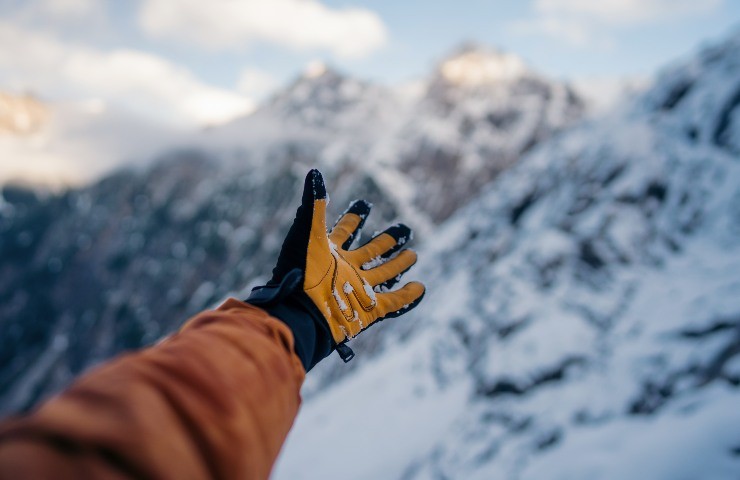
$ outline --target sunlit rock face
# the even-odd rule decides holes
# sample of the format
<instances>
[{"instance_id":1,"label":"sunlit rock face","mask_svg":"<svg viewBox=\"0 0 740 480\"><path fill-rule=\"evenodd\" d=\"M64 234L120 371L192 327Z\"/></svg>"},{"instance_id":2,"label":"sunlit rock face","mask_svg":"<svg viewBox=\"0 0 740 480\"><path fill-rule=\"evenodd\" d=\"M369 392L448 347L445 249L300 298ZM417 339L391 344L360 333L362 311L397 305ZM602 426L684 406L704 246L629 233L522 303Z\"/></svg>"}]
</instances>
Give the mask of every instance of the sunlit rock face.
<instances>
[{"instance_id":1,"label":"sunlit rock face","mask_svg":"<svg viewBox=\"0 0 740 480\"><path fill-rule=\"evenodd\" d=\"M48 108L40 101L34 97L29 95L18 96L0 92L0 136L7 135L28 135L37 132L46 124L49 114Z\"/></svg>"},{"instance_id":2,"label":"sunlit rock face","mask_svg":"<svg viewBox=\"0 0 740 480\"><path fill-rule=\"evenodd\" d=\"M462 47L452 56L441 62L438 68L440 77L450 84L469 88L489 84L515 80L528 73L528 69L520 57L509 53L500 52L492 48L488 48L471 44Z\"/></svg>"}]
</instances>

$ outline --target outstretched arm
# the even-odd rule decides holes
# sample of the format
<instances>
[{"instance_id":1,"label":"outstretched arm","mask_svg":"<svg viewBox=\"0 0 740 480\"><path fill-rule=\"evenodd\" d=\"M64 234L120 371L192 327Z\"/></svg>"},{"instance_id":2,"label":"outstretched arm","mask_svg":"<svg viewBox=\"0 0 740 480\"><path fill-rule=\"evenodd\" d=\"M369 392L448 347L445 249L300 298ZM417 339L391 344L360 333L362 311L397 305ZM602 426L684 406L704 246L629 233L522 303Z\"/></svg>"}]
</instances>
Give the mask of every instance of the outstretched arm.
<instances>
[{"instance_id":1,"label":"outstretched arm","mask_svg":"<svg viewBox=\"0 0 740 480\"><path fill-rule=\"evenodd\" d=\"M325 223L325 210L328 199L321 174L313 169L306 178L302 200L269 283L254 290L247 303L231 299L215 311L205 312L190 320L179 333L148 349L122 357L89 373L58 397L52 399L30 415L0 425L0 480L25 478L186 479L267 479L300 405L299 391L307 370L336 349L346 362L353 354L345 342L380 320L398 316L417 306L424 293L424 286L414 281L394 291L389 291L398 278L416 262L416 254L404 248L412 233L404 224L388 228L357 249L349 250L371 207L366 201L354 202L329 233Z\"/></svg>"},{"instance_id":2,"label":"outstretched arm","mask_svg":"<svg viewBox=\"0 0 740 480\"><path fill-rule=\"evenodd\" d=\"M306 373L293 349L293 335L284 323L253 306L230 299L217 310L202 313L188 322L180 332L154 347L121 357L83 377L64 393L48 402L30 416L5 423L0 430L0 479L154 478L159 479L266 479L297 413L300 402L299 390Z\"/></svg>"}]
</instances>

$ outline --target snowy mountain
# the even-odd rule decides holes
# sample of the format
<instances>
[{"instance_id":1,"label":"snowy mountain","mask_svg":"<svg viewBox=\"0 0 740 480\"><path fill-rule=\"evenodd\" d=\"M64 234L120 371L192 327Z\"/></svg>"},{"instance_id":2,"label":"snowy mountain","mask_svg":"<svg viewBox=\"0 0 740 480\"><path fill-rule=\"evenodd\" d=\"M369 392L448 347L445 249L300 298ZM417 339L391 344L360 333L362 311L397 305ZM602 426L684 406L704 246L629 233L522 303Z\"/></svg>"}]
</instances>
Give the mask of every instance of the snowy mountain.
<instances>
[{"instance_id":1,"label":"snowy mountain","mask_svg":"<svg viewBox=\"0 0 740 480\"><path fill-rule=\"evenodd\" d=\"M404 173L407 183L415 186L413 202L417 208L429 213L435 223L442 221L472 198L499 173L515 163L525 153L544 139L573 124L584 115L585 105L568 85L546 79L526 66L518 56L474 45L464 45L440 63L427 84L425 94L411 112L408 119L392 140L393 147L384 159L390 164L397 163L397 168Z\"/></svg>"},{"instance_id":2,"label":"snowy mountain","mask_svg":"<svg viewBox=\"0 0 740 480\"><path fill-rule=\"evenodd\" d=\"M538 141L564 127L561 118L576 116L566 102L560 115L550 113L559 108L543 100L522 101L520 117L537 120L511 124L513 143L499 145L488 162L441 165L441 157L426 157L430 173L423 179L409 152L421 152L441 127L459 133L463 123L480 121L471 112L475 103L492 113L507 90L513 97L523 86L515 78L487 79L486 86L451 85L448 118L439 113L432 122L423 112L436 96L438 72L433 73L426 96L407 98L391 89L359 81L325 67L310 69L247 118L185 138L177 132L163 132L98 110L82 115L55 110L51 124L21 150L11 150L8 158L31 162L30 152L45 153L49 146L64 145L67 153L100 151L100 161L127 151L140 162L143 148L154 152L169 144L182 145L160 156L150 168L118 171L88 186L41 196L27 189L6 184L0 194L0 413L22 409L63 386L84 369L123 350L147 344L178 327L188 316L215 304L228 295L245 297L249 287L267 278L298 203L303 176L312 165L321 168L331 188L330 216L338 216L352 198L364 197L376 204L366 231L370 233L400 218L416 229L419 239L433 232L435 224L453 213L448 207L440 211L439 195L431 196L427 184L441 184L454 206L475 198L477 186L439 179L459 175L491 178L517 159L524 142ZM466 159L486 149L493 132L482 126L479 134L445 136L443 153L457 151ZM371 351L379 340L368 335L359 348ZM539 79L543 90L562 91L560 84ZM80 144L81 132L93 130L95 142ZM350 370L323 372L323 383ZM519 99L540 94L521 93Z\"/></svg>"},{"instance_id":3,"label":"snowy mountain","mask_svg":"<svg viewBox=\"0 0 740 480\"><path fill-rule=\"evenodd\" d=\"M476 196L482 186L518 160L521 155L536 144L581 119L586 106L568 85L543 77L529 68L516 56L480 46L468 45L459 48L443 59L425 82L421 98L407 96L396 90L353 79L323 65L315 65L250 116L210 132L209 144L222 150L239 144L248 148L248 162L270 161L288 147L295 154L312 159L326 171L342 204L346 193L371 184L381 198L390 198L390 204L379 205L379 210L395 212L386 221L398 215L397 209L403 206L405 217L413 218L420 229L427 229L449 217L455 210ZM445 190L445 197L433 194Z\"/></svg>"},{"instance_id":4,"label":"snowy mountain","mask_svg":"<svg viewBox=\"0 0 740 480\"><path fill-rule=\"evenodd\" d=\"M606 116L579 124L585 106L567 85L543 78L511 54L466 45L438 64L418 98L350 78L324 66L307 72L250 116L191 138L144 170L119 171L91 185L45 196L8 184L0 190L0 412L21 410L62 387L86 368L118 352L155 341L191 315L229 295L242 296L269 272L297 203L302 176L311 165L321 167L332 190L331 216L340 212L351 197L362 196L374 202L374 226L402 217L421 232L420 263L413 275L428 283L428 297L411 317L388 323L353 340L359 356L346 367L333 357L308 374L305 403L274 478L467 478L735 478L740 466L739 411L740 355L740 38L738 34L661 73L650 90ZM149 144L104 135L115 130L117 117L91 115L78 124L56 114L59 127L86 129L96 118L111 151L127 148L136 159ZM132 137L150 138L141 124ZM10 150L21 160L27 150Z\"/></svg>"},{"instance_id":5,"label":"snowy mountain","mask_svg":"<svg viewBox=\"0 0 740 480\"><path fill-rule=\"evenodd\" d=\"M574 128L531 149L524 159L486 186L482 194L427 238L420 250L421 264L415 276L427 281L428 297L410 318L387 323L374 357L360 356L353 372L320 391L316 387L330 361L308 376L308 395L273 478L431 479L511 479L738 478L740 460L740 232L740 33L661 73L650 90L614 113Z\"/></svg>"}]
</instances>

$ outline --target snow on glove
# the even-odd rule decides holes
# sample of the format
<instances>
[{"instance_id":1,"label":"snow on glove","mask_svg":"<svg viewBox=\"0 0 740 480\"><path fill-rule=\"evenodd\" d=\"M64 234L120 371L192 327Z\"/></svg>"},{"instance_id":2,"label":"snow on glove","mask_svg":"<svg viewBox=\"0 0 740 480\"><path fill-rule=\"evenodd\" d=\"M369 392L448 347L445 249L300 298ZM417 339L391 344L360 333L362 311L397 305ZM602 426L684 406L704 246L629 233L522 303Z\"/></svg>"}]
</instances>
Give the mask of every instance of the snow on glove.
<instances>
[{"instance_id":1,"label":"snow on glove","mask_svg":"<svg viewBox=\"0 0 740 480\"><path fill-rule=\"evenodd\" d=\"M328 200L323 179L318 170L311 170L306 177L301 205L282 247L272 278L266 286L255 288L247 301L261 306L290 325L296 338L296 350L308 369L336 348L345 361L349 361L354 355L345 342L378 321L401 315L418 305L426 290L420 282L411 282L394 291L386 291L417 261L416 253L403 247L413 234L407 226L400 224L388 228L357 249L350 250L350 246L362 227L372 205L362 200L354 201L328 234L326 224L326 209ZM315 325L313 344L305 313L309 314ZM328 350L322 344L322 335L331 338L331 344ZM303 315L296 318L295 307L301 308ZM375 287L384 287L382 293L376 293ZM302 331L307 336L299 338Z\"/></svg>"}]
</instances>

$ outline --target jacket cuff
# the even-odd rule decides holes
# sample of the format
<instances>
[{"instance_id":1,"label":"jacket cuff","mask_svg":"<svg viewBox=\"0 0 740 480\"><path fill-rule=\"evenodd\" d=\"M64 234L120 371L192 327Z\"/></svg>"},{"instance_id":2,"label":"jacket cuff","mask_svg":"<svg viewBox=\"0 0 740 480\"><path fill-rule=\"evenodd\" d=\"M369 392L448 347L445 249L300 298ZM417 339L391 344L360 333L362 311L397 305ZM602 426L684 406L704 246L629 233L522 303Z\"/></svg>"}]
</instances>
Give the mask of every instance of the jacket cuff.
<instances>
[{"instance_id":1,"label":"jacket cuff","mask_svg":"<svg viewBox=\"0 0 740 480\"><path fill-rule=\"evenodd\" d=\"M336 346L329 328L321 314L310 299L302 292L296 292L276 303L266 304L253 303L248 298L247 303L251 303L263 309L271 315L286 324L292 332L294 337L295 351L307 372L311 370L318 362L332 353ZM299 298L305 295L305 299Z\"/></svg>"}]
</instances>

